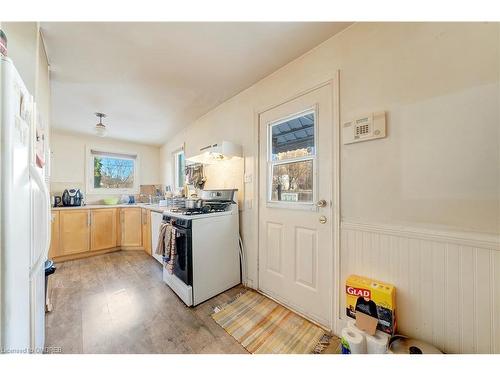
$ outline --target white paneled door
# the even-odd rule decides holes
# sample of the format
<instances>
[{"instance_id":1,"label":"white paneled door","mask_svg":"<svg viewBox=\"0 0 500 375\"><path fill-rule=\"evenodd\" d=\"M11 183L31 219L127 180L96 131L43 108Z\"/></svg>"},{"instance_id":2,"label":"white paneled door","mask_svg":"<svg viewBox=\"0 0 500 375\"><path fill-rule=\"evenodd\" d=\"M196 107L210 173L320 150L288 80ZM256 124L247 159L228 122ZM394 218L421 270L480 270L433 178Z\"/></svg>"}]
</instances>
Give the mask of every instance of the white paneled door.
<instances>
[{"instance_id":1,"label":"white paneled door","mask_svg":"<svg viewBox=\"0 0 500 375\"><path fill-rule=\"evenodd\" d=\"M264 293L326 327L331 327L333 254L332 235L332 186L333 128L332 85L325 85L260 114L259 121L259 217L259 289Z\"/></svg>"}]
</instances>

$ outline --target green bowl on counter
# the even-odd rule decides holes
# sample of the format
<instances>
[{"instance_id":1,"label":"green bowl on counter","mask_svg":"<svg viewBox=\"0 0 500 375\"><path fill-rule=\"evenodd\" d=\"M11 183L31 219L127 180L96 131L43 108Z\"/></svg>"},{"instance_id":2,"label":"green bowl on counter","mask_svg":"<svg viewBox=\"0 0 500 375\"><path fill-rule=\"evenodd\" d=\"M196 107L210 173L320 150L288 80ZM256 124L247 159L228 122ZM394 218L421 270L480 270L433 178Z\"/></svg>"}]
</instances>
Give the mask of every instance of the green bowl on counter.
<instances>
[{"instance_id":1,"label":"green bowl on counter","mask_svg":"<svg viewBox=\"0 0 500 375\"><path fill-rule=\"evenodd\" d=\"M114 205L118 204L119 200L120 199L116 197L113 197L109 198L105 198L103 199L103 203L106 205Z\"/></svg>"}]
</instances>

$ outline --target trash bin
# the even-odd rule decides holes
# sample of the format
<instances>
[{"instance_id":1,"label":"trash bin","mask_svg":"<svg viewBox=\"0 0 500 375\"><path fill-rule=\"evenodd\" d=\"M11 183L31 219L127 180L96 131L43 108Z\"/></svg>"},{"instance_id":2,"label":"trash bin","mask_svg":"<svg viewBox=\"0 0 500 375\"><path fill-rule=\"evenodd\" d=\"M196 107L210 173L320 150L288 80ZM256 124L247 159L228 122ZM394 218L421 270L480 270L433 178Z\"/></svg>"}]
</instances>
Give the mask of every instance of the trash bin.
<instances>
[{"instance_id":1,"label":"trash bin","mask_svg":"<svg viewBox=\"0 0 500 375\"><path fill-rule=\"evenodd\" d=\"M56 268L53 261L49 259L45 263L45 297L46 305L46 311L50 311L50 309L47 309L48 306L50 305L47 300L48 284L48 277L53 274L56 270Z\"/></svg>"}]
</instances>

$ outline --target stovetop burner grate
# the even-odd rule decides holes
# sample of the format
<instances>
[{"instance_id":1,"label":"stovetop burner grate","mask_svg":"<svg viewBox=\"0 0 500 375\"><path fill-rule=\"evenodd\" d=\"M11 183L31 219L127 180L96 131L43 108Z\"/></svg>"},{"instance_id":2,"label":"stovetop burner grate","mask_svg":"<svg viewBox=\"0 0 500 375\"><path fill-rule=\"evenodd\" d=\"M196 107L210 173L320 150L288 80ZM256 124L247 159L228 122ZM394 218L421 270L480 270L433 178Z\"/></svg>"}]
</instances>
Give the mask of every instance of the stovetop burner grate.
<instances>
[{"instance_id":1,"label":"stovetop burner grate","mask_svg":"<svg viewBox=\"0 0 500 375\"><path fill-rule=\"evenodd\" d=\"M209 202L205 202L202 208L194 208L190 209L186 208L174 207L170 211L177 213L190 216L191 215L198 215L219 212L224 212L229 210L231 203L227 202L219 202L211 201Z\"/></svg>"}]
</instances>

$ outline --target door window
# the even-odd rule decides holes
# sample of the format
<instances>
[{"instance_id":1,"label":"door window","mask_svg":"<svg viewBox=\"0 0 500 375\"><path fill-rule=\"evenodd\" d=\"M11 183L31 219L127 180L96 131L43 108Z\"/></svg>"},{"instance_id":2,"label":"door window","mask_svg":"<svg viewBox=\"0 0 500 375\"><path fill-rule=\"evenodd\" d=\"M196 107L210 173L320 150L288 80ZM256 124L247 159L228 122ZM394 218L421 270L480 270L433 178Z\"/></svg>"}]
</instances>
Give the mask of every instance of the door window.
<instances>
[{"instance_id":1,"label":"door window","mask_svg":"<svg viewBox=\"0 0 500 375\"><path fill-rule=\"evenodd\" d=\"M315 166L316 160L315 117L315 111L312 109L269 124L268 135L268 203L279 203L289 207L293 204L304 205L311 205L315 198Z\"/></svg>"}]
</instances>

